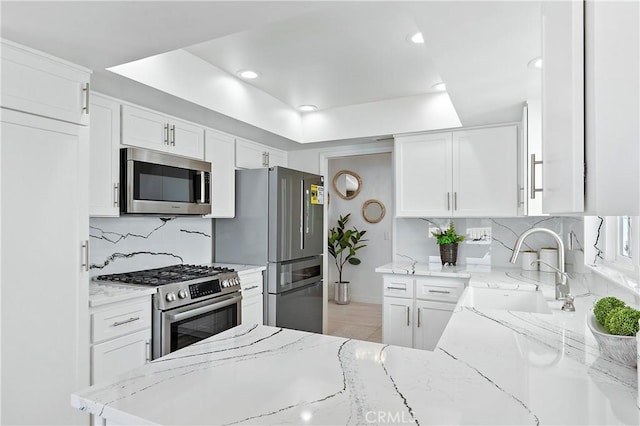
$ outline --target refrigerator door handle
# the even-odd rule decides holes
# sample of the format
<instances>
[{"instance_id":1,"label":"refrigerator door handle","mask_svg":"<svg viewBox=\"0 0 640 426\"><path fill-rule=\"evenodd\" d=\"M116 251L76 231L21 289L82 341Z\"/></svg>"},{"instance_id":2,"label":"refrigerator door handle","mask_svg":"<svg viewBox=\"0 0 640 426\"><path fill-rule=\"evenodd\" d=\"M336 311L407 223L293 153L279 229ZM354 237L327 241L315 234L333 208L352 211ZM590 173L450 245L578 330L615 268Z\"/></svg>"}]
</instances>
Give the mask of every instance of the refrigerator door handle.
<instances>
[{"instance_id":1,"label":"refrigerator door handle","mask_svg":"<svg viewBox=\"0 0 640 426\"><path fill-rule=\"evenodd\" d=\"M301 192L300 203L300 249L304 251L304 234L305 230L304 219L305 221L304 214L304 207L305 201L304 194L305 190L304 185L304 181L303 178L300 182Z\"/></svg>"}]
</instances>

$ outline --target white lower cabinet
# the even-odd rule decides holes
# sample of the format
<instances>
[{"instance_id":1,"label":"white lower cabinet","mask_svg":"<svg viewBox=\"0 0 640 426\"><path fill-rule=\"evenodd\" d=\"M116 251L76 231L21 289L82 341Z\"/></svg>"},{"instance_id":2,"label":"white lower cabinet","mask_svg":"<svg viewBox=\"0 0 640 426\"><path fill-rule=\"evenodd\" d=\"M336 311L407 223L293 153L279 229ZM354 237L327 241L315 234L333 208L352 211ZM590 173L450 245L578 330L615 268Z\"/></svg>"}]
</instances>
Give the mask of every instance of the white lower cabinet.
<instances>
[{"instance_id":1,"label":"white lower cabinet","mask_svg":"<svg viewBox=\"0 0 640 426\"><path fill-rule=\"evenodd\" d=\"M151 296L145 296L125 301L91 308L91 384L107 381L122 373L145 364L151 360Z\"/></svg>"},{"instance_id":2,"label":"white lower cabinet","mask_svg":"<svg viewBox=\"0 0 640 426\"><path fill-rule=\"evenodd\" d=\"M247 273L239 272L239 276L242 294L241 313L241 324L258 324L263 325L263 274L261 270L257 272L251 272Z\"/></svg>"},{"instance_id":3,"label":"white lower cabinet","mask_svg":"<svg viewBox=\"0 0 640 426\"><path fill-rule=\"evenodd\" d=\"M433 350L436 346L451 316L458 299L464 290L467 280L460 278L434 277L413 277L393 275L383 275L384 288L383 309L383 343L420 349Z\"/></svg>"}]
</instances>

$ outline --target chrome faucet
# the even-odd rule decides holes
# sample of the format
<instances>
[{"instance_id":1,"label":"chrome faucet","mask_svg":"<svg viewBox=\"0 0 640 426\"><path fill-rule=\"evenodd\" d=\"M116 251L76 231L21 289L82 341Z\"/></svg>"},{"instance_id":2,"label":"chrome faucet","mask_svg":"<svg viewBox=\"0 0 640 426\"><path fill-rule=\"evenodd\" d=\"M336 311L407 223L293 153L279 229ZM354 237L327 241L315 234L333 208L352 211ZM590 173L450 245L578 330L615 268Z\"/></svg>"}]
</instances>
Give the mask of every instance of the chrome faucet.
<instances>
[{"instance_id":1,"label":"chrome faucet","mask_svg":"<svg viewBox=\"0 0 640 426\"><path fill-rule=\"evenodd\" d=\"M556 300L565 300L570 291L565 270L564 253L564 245L561 238L552 230L545 228L532 228L521 234L515 244L510 262L514 264L516 263L521 247L525 239L530 235L536 233L545 233L551 235L555 240L557 244L558 256L558 268L556 270L555 297Z\"/></svg>"}]
</instances>

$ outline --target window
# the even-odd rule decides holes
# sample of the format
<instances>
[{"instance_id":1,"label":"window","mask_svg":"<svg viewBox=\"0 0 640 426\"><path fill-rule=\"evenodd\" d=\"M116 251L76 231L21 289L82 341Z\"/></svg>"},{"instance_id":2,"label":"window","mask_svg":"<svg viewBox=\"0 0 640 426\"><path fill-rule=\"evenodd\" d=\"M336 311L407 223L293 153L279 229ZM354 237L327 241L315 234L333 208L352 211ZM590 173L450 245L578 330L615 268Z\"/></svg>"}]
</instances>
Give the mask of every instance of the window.
<instances>
[{"instance_id":1,"label":"window","mask_svg":"<svg viewBox=\"0 0 640 426\"><path fill-rule=\"evenodd\" d=\"M632 223L631 216L618 216L617 249L617 255L628 259L632 259Z\"/></svg>"}]
</instances>

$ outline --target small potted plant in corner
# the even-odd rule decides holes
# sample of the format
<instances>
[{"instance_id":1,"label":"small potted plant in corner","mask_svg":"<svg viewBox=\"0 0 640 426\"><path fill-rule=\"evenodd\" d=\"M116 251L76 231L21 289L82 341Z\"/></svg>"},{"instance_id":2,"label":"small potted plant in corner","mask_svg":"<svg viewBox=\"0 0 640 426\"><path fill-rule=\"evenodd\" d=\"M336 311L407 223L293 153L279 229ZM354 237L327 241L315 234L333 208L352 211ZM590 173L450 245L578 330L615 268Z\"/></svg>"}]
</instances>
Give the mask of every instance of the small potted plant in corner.
<instances>
[{"instance_id":1,"label":"small potted plant in corner","mask_svg":"<svg viewBox=\"0 0 640 426\"><path fill-rule=\"evenodd\" d=\"M463 241L465 237L461 235L456 234L455 228L453 222L450 222L449 227L443 231L441 229L437 232L433 232L432 234L437 240L438 246L439 244L441 261L443 266L447 264L456 266L457 258L458 243Z\"/></svg>"},{"instance_id":2,"label":"small potted plant in corner","mask_svg":"<svg viewBox=\"0 0 640 426\"><path fill-rule=\"evenodd\" d=\"M334 292L334 299L337 304L347 304L350 302L349 289L349 281L343 281L343 269L346 264L357 265L362 262L356 256L356 252L367 245L361 243L368 240L362 239L367 231L360 231L353 227L353 229L345 229L350 217L350 213L344 216L340 216L337 222L337 226L329 229L328 246L328 252L334 257L338 273L338 282L335 283Z\"/></svg>"}]
</instances>

